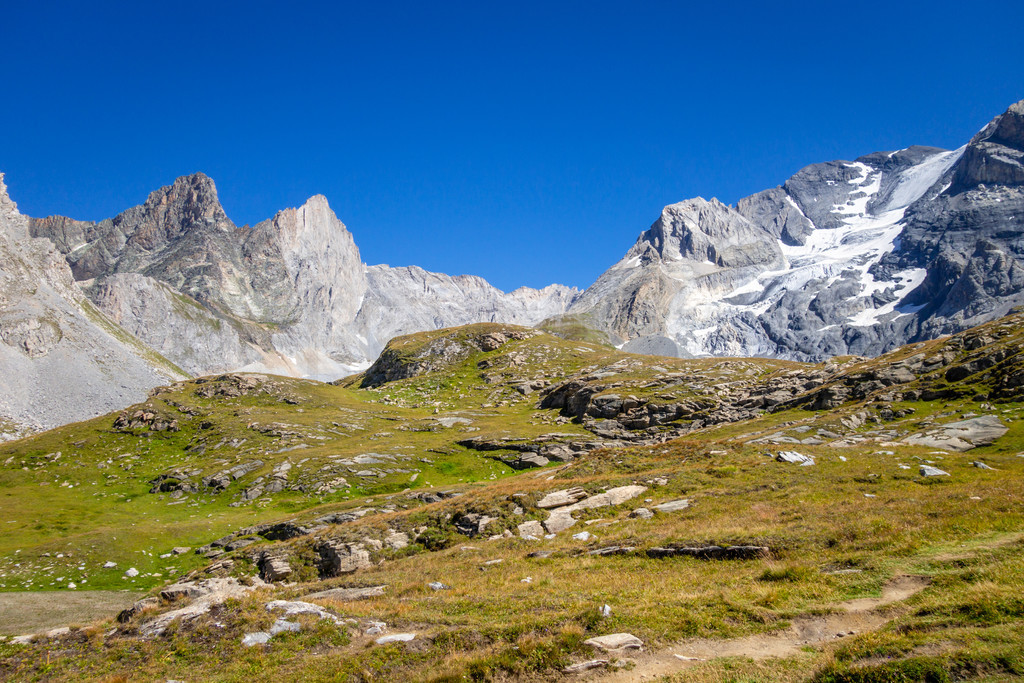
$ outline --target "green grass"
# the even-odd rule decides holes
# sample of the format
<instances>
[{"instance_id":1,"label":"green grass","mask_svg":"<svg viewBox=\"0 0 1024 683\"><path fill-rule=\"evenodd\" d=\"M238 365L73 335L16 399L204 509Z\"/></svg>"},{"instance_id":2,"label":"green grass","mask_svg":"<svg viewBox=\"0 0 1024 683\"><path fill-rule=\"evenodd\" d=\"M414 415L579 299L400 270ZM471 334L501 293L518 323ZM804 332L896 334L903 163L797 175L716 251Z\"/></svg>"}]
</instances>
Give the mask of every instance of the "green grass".
<instances>
[{"instance_id":1,"label":"green grass","mask_svg":"<svg viewBox=\"0 0 1024 683\"><path fill-rule=\"evenodd\" d=\"M581 643L595 634L630 631L656 650L689 638L725 639L774 632L800 617L832 613L843 600L878 596L891 577L908 573L932 577L928 588L886 611L892 621L875 630L805 648L801 655L777 660L715 659L672 674L678 681L896 681L1001 680L1024 675L1019 646L1024 640L1024 457L1024 403L1006 398L983 409L973 395L999 382L991 374L955 383L962 396L928 401L853 401L833 411L810 411L798 405L739 423L710 426L668 443L596 450L566 465L522 473L455 442L471 437L531 439L553 431L586 441L592 435L515 389L522 381L600 375L601 392L710 402L730 383L766 383L807 366L779 361L708 359L693 361L633 356L593 344L539 335L470 355L432 373L361 390L358 378L335 385L273 377L239 397L203 394L230 381L180 383L146 401L149 410L179 420L180 432L119 433L108 416L0 446L0 581L7 590L56 590L71 580L87 588L152 588L207 563L195 554L159 558L176 545L198 546L255 522L293 518L305 523L329 512L371 507L373 514L317 533L352 540L383 537L388 530L426 529L409 548L374 552L374 566L350 577L318 582L311 538L259 543L231 554L238 574L253 572L252 553L269 546L288 554L301 584L276 590L275 597L292 599L329 585L387 585L384 597L329 605L361 624L374 619L419 634L413 646L374 647L360 629L308 622L303 633L275 639L265 648L241 648L241 634L269 626L264 593L233 603L156 641L139 641L129 625L104 638L105 627L78 631L47 661L43 649L0 644L0 678L71 680L111 677L249 681L254 674L294 680L542 680L556 678L563 665L592 656ZM573 530L542 541L469 539L454 532L451 519L469 511L495 517L487 536L547 515L534 504L550 490L579 486L591 493L636 482L648 490L623 506L582 511ZM244 503L238 493L288 459L291 482L311 482L334 463L367 453L408 455L394 473L363 478L344 468L329 469L351 483L333 492L290 491ZM920 431L972 412L1000 415L1010 431L991 445L958 455L886 439L885 430ZM182 503L149 491L149 479L175 468L213 471L255 457L265 464L219 494L193 494ZM645 549L672 544L767 545L770 556L753 560L651 559ZM758 434L814 434L818 428L863 440L851 446L750 444ZM632 509L680 498L692 500L691 508L646 520L628 517ZM903 418L843 426L855 414L878 417L881 404L914 411ZM813 456L815 467L795 467L765 456L788 448ZM412 358L438 337L425 333L400 340L395 347ZM458 497L426 505L411 497L421 488L461 491ZM921 460L933 460L952 476L923 480L915 469ZM848 374L922 351L909 349L880 360L849 362ZM613 545L637 548L625 555L591 556L586 551ZM496 327L474 326L444 333L464 339ZM133 584L122 577L128 565L143 572ZM470 419L444 428L439 417ZM282 422L283 436L260 430ZM570 537L583 529L594 535L585 542ZM432 591L430 581L443 581L451 590ZM546 559L527 556L535 550L551 551ZM929 353L950 342L929 342ZM976 459L996 469L973 468Z\"/></svg>"}]
</instances>

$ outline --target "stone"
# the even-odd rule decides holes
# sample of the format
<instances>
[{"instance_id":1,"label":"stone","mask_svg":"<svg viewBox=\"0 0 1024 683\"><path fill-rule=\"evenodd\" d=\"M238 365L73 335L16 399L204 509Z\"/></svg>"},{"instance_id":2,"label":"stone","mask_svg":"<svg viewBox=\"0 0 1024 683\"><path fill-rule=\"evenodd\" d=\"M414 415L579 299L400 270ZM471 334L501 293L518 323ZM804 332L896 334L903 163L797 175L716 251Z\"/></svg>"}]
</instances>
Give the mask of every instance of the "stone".
<instances>
[{"instance_id":1,"label":"stone","mask_svg":"<svg viewBox=\"0 0 1024 683\"><path fill-rule=\"evenodd\" d=\"M975 461L970 464L977 468L985 470L995 470L995 469L983 462L979 461Z\"/></svg>"},{"instance_id":2,"label":"stone","mask_svg":"<svg viewBox=\"0 0 1024 683\"><path fill-rule=\"evenodd\" d=\"M555 491L547 494L537 503L537 507L544 509L556 508L573 504L587 497L586 491L581 488L572 488L565 490Z\"/></svg>"},{"instance_id":3,"label":"stone","mask_svg":"<svg viewBox=\"0 0 1024 683\"><path fill-rule=\"evenodd\" d=\"M1009 430L998 417L991 415L982 416L945 424L925 432L911 435L903 439L905 443L924 446L952 451L961 452L980 446L990 445Z\"/></svg>"},{"instance_id":4,"label":"stone","mask_svg":"<svg viewBox=\"0 0 1024 683\"><path fill-rule=\"evenodd\" d=\"M109 561L107 562L106 562L102 565L104 569L109 569L114 568L117 566L115 562Z\"/></svg>"},{"instance_id":5,"label":"stone","mask_svg":"<svg viewBox=\"0 0 1024 683\"><path fill-rule=\"evenodd\" d=\"M293 601L275 600L267 603L265 607L267 611L275 612L278 611L283 612L284 616L291 616L305 614L312 615L338 623L338 617L326 609L318 605L302 601Z\"/></svg>"},{"instance_id":6,"label":"stone","mask_svg":"<svg viewBox=\"0 0 1024 683\"><path fill-rule=\"evenodd\" d=\"M349 543L337 540L329 540L321 543L317 546L317 551L320 556L324 575L329 576L335 576L352 573L372 566L369 553L361 544Z\"/></svg>"},{"instance_id":7,"label":"stone","mask_svg":"<svg viewBox=\"0 0 1024 683\"><path fill-rule=\"evenodd\" d=\"M629 513L628 517L634 519L650 519L655 515L649 509L642 507L633 510Z\"/></svg>"},{"instance_id":8,"label":"stone","mask_svg":"<svg viewBox=\"0 0 1024 683\"><path fill-rule=\"evenodd\" d=\"M951 476L948 472L932 466L921 464L919 470L920 476L926 477Z\"/></svg>"},{"instance_id":9,"label":"stone","mask_svg":"<svg viewBox=\"0 0 1024 683\"><path fill-rule=\"evenodd\" d=\"M450 590L452 587L441 582L435 581L429 583L428 586L431 590L437 591L444 590Z\"/></svg>"},{"instance_id":10,"label":"stone","mask_svg":"<svg viewBox=\"0 0 1024 683\"><path fill-rule=\"evenodd\" d=\"M265 581L270 583L283 581L293 573L292 569L286 558L281 556L265 556L261 564L261 578Z\"/></svg>"},{"instance_id":11,"label":"stone","mask_svg":"<svg viewBox=\"0 0 1024 683\"><path fill-rule=\"evenodd\" d=\"M589 532L585 531L573 535L572 538L579 541L585 541L583 542L589 541L592 535Z\"/></svg>"},{"instance_id":12,"label":"stone","mask_svg":"<svg viewBox=\"0 0 1024 683\"><path fill-rule=\"evenodd\" d=\"M283 618L278 618L272 626L270 630L270 635L274 636L284 632L299 632L303 629L299 623L288 621Z\"/></svg>"},{"instance_id":13,"label":"stone","mask_svg":"<svg viewBox=\"0 0 1024 683\"><path fill-rule=\"evenodd\" d=\"M603 493L588 497L568 507L571 510L575 510L592 509L602 507L619 505L639 495L648 489L646 486L636 485L630 485L613 488Z\"/></svg>"},{"instance_id":14,"label":"stone","mask_svg":"<svg viewBox=\"0 0 1024 683\"><path fill-rule=\"evenodd\" d=\"M625 546L613 545L592 550L588 552L588 555L597 556L624 555L634 552L637 548L630 546Z\"/></svg>"},{"instance_id":15,"label":"stone","mask_svg":"<svg viewBox=\"0 0 1024 683\"><path fill-rule=\"evenodd\" d=\"M253 591L266 585L259 579L253 580L251 585L245 585L233 578L214 578L180 584L184 586L190 585L195 589L195 593L186 606L160 614L142 623L139 628L140 635L147 638L157 637L163 634L169 625L176 620L187 622L209 612L212 608L229 600L243 597Z\"/></svg>"},{"instance_id":16,"label":"stone","mask_svg":"<svg viewBox=\"0 0 1024 683\"><path fill-rule=\"evenodd\" d=\"M193 583L181 583L170 585L161 590L160 595L161 599L168 602L174 602L185 599L190 599L198 597L202 594L202 589Z\"/></svg>"},{"instance_id":17,"label":"stone","mask_svg":"<svg viewBox=\"0 0 1024 683\"><path fill-rule=\"evenodd\" d=\"M643 645L643 641L631 634L627 633L615 633L596 637L584 641L584 644L594 648L606 651L614 651L630 649L642 649Z\"/></svg>"},{"instance_id":18,"label":"stone","mask_svg":"<svg viewBox=\"0 0 1024 683\"><path fill-rule=\"evenodd\" d=\"M242 640L242 646L251 647L258 645L267 644L273 635L268 632L253 632L245 635Z\"/></svg>"},{"instance_id":19,"label":"stone","mask_svg":"<svg viewBox=\"0 0 1024 683\"><path fill-rule=\"evenodd\" d=\"M392 531L385 537L384 542L390 548L398 550L407 547L410 542L409 534L402 532Z\"/></svg>"},{"instance_id":20,"label":"stone","mask_svg":"<svg viewBox=\"0 0 1024 683\"><path fill-rule=\"evenodd\" d=\"M348 588L342 587L315 592L304 596L307 600L318 599L326 599L338 602L349 602L363 600L383 596L385 592L386 585L380 585L376 586Z\"/></svg>"},{"instance_id":21,"label":"stone","mask_svg":"<svg viewBox=\"0 0 1024 683\"><path fill-rule=\"evenodd\" d=\"M539 538L543 536L545 532L543 525L540 522L533 520L522 523L517 526L517 530L521 538Z\"/></svg>"},{"instance_id":22,"label":"stone","mask_svg":"<svg viewBox=\"0 0 1024 683\"><path fill-rule=\"evenodd\" d=\"M375 640L375 644L382 645L397 642L409 642L415 639L415 633L397 633L381 636Z\"/></svg>"},{"instance_id":23,"label":"stone","mask_svg":"<svg viewBox=\"0 0 1024 683\"><path fill-rule=\"evenodd\" d=\"M132 567L127 570L124 575L127 577L132 578L139 576L139 572L136 568Z\"/></svg>"},{"instance_id":24,"label":"stone","mask_svg":"<svg viewBox=\"0 0 1024 683\"><path fill-rule=\"evenodd\" d=\"M609 660L605 659L596 659L594 660L589 660L564 667L562 671L566 674L577 674L599 668L606 668L609 664Z\"/></svg>"},{"instance_id":25,"label":"stone","mask_svg":"<svg viewBox=\"0 0 1024 683\"><path fill-rule=\"evenodd\" d=\"M547 458L536 453L532 452L525 452L516 457L502 460L508 465L515 470L521 470L545 466L550 462Z\"/></svg>"},{"instance_id":26,"label":"stone","mask_svg":"<svg viewBox=\"0 0 1024 683\"><path fill-rule=\"evenodd\" d=\"M454 522L457 531L462 534L470 537L474 537L483 534L488 525L496 520L488 516L476 513L464 513L456 516Z\"/></svg>"},{"instance_id":27,"label":"stone","mask_svg":"<svg viewBox=\"0 0 1024 683\"><path fill-rule=\"evenodd\" d=\"M677 499L679 500L670 501L654 506L655 511L663 513L674 512L684 510L690 508L690 501L687 499Z\"/></svg>"},{"instance_id":28,"label":"stone","mask_svg":"<svg viewBox=\"0 0 1024 683\"><path fill-rule=\"evenodd\" d=\"M792 464L796 464L802 466L812 466L815 464L814 460L811 456L807 456L794 451L781 451L775 458L776 461Z\"/></svg>"},{"instance_id":29,"label":"stone","mask_svg":"<svg viewBox=\"0 0 1024 683\"><path fill-rule=\"evenodd\" d=\"M556 534L569 528L575 525L577 521L572 516L570 511L564 508L552 510L548 518L542 524L549 534Z\"/></svg>"},{"instance_id":30,"label":"stone","mask_svg":"<svg viewBox=\"0 0 1024 683\"><path fill-rule=\"evenodd\" d=\"M160 606L160 600L155 597L147 597L135 602L132 606L120 612L116 618L119 623L126 623L136 616L148 609L152 609Z\"/></svg>"},{"instance_id":31,"label":"stone","mask_svg":"<svg viewBox=\"0 0 1024 683\"><path fill-rule=\"evenodd\" d=\"M387 632L388 628L385 622L375 621L368 621L365 633L367 635L380 635Z\"/></svg>"}]
</instances>

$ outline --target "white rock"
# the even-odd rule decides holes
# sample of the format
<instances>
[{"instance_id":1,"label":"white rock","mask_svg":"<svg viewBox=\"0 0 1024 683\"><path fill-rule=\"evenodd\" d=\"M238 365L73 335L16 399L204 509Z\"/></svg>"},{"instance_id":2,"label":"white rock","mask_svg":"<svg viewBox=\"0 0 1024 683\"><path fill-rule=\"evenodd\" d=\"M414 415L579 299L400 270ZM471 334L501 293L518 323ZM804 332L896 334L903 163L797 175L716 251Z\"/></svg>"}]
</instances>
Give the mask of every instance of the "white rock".
<instances>
[{"instance_id":1,"label":"white rock","mask_svg":"<svg viewBox=\"0 0 1024 683\"><path fill-rule=\"evenodd\" d=\"M252 647L256 645L268 643L272 636L271 633L265 632L253 632L245 635L242 640L242 645L248 647Z\"/></svg>"},{"instance_id":2,"label":"white rock","mask_svg":"<svg viewBox=\"0 0 1024 683\"><path fill-rule=\"evenodd\" d=\"M616 633L597 637L586 640L584 644L601 650L608 651L628 649L641 649L643 645L643 641L629 633Z\"/></svg>"},{"instance_id":3,"label":"white rock","mask_svg":"<svg viewBox=\"0 0 1024 683\"><path fill-rule=\"evenodd\" d=\"M680 499L678 500L670 501L654 506L654 510L664 513L684 510L690 507L690 501L687 499Z\"/></svg>"},{"instance_id":4,"label":"white rock","mask_svg":"<svg viewBox=\"0 0 1024 683\"><path fill-rule=\"evenodd\" d=\"M299 623L288 621L283 618L278 618L270 629L270 635L273 636L283 632L299 632L303 629Z\"/></svg>"}]
</instances>

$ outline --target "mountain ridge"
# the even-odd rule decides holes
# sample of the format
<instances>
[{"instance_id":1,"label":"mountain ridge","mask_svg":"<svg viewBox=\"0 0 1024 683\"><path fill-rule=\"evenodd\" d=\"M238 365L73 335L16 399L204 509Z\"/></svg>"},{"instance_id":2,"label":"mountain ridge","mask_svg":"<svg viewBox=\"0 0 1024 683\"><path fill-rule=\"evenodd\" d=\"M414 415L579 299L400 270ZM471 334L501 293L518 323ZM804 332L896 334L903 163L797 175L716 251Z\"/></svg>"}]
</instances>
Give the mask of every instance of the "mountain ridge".
<instances>
[{"instance_id":1,"label":"mountain ridge","mask_svg":"<svg viewBox=\"0 0 1024 683\"><path fill-rule=\"evenodd\" d=\"M559 285L502 292L478 276L432 273L417 267L363 264L355 239L320 194L251 227L235 225L221 206L214 181L202 173L183 176L149 194L143 203L97 223L56 216L18 222L17 240L48 238L67 262L74 290L106 320L194 376L242 369L332 380L368 367L393 336L487 321L532 326L606 340L626 351L681 357L753 356L816 361L843 354L878 355L901 344L953 333L1004 314L1024 299L1024 103L1012 104L956 151L920 146L805 166L780 185L739 200L734 207L697 197L670 204L624 255L584 291Z\"/></svg>"}]
</instances>

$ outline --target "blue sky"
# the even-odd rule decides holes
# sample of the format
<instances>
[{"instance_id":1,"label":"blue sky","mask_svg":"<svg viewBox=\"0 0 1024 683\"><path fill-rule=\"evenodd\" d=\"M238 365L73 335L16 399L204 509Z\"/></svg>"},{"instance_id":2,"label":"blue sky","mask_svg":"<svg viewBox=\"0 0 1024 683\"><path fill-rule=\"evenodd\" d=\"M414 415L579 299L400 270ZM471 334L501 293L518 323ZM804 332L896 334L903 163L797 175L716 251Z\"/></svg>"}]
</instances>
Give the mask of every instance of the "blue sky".
<instances>
[{"instance_id":1,"label":"blue sky","mask_svg":"<svg viewBox=\"0 0 1024 683\"><path fill-rule=\"evenodd\" d=\"M172 3L6 3L0 34L2 105L0 109L0 169L23 213L95 219L114 216L180 175L201 170L214 178L227 213L238 225L255 223L320 192L354 234L365 261L481 275L503 289L560 282L584 288L623 254L666 204L699 195L729 202L780 183L805 164L921 144L956 148L1024 93L1024 3L1016 2L621 2L377 2L283 3L188 1Z\"/></svg>"}]
</instances>

